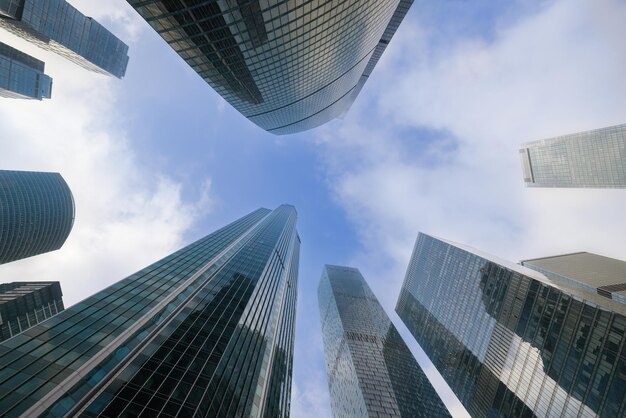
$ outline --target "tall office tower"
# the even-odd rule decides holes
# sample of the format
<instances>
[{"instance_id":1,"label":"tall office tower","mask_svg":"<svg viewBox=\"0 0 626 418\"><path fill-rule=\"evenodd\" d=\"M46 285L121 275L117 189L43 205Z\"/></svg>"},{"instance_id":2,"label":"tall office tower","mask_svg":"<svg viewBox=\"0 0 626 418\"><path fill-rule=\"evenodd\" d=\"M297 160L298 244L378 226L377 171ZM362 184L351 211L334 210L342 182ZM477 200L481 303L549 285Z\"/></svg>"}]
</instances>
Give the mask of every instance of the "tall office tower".
<instances>
[{"instance_id":1,"label":"tall office tower","mask_svg":"<svg viewBox=\"0 0 626 418\"><path fill-rule=\"evenodd\" d=\"M44 74L44 63L3 43L0 42L0 97L30 99L34 99L51 98L52 79L48 75Z\"/></svg>"},{"instance_id":2,"label":"tall office tower","mask_svg":"<svg viewBox=\"0 0 626 418\"><path fill-rule=\"evenodd\" d=\"M445 417L450 415L422 370L359 271L354 268L325 265L318 290L318 295L333 417Z\"/></svg>"},{"instance_id":3,"label":"tall office tower","mask_svg":"<svg viewBox=\"0 0 626 418\"><path fill-rule=\"evenodd\" d=\"M569 286L576 286L622 303L626 303L626 262L595 254L585 252L575 253L527 260L521 261L522 265L538 271L555 280L564 282Z\"/></svg>"},{"instance_id":4,"label":"tall office tower","mask_svg":"<svg viewBox=\"0 0 626 418\"><path fill-rule=\"evenodd\" d=\"M259 127L275 134L290 134L313 128L344 114L356 98L414 0L350 0L346 1L318 0L311 1L289 0L171 0L127 0L138 12L193 69L236 109Z\"/></svg>"},{"instance_id":5,"label":"tall office tower","mask_svg":"<svg viewBox=\"0 0 626 418\"><path fill-rule=\"evenodd\" d=\"M542 140L525 144L519 149L525 185L529 187L595 188L626 188L626 124Z\"/></svg>"},{"instance_id":6,"label":"tall office tower","mask_svg":"<svg viewBox=\"0 0 626 418\"><path fill-rule=\"evenodd\" d=\"M64 244L72 229L74 218L74 202L70 189L59 173L52 173L15 171L0 170L0 264L40 254L59 249Z\"/></svg>"},{"instance_id":7,"label":"tall office tower","mask_svg":"<svg viewBox=\"0 0 626 418\"><path fill-rule=\"evenodd\" d=\"M15 417L55 416L228 417L285 417L289 415L299 251L300 242L296 229L296 210L284 204L275 210L259 209L124 279L24 332L0 344L0 416Z\"/></svg>"},{"instance_id":8,"label":"tall office tower","mask_svg":"<svg viewBox=\"0 0 626 418\"><path fill-rule=\"evenodd\" d=\"M51 317L64 309L60 282L14 282L12 283L0 284L0 342L5 340Z\"/></svg>"},{"instance_id":9,"label":"tall office tower","mask_svg":"<svg viewBox=\"0 0 626 418\"><path fill-rule=\"evenodd\" d=\"M92 18L86 17L64 0L1 0L0 5L0 27L5 29L42 48L59 54L88 70L121 78L124 76L128 62L128 46Z\"/></svg>"},{"instance_id":10,"label":"tall office tower","mask_svg":"<svg viewBox=\"0 0 626 418\"><path fill-rule=\"evenodd\" d=\"M465 246L420 234L411 259L396 310L411 332L471 415L475 417L499 416L534 417L621 417L626 416L626 305L522 266L488 255Z\"/></svg>"}]
</instances>

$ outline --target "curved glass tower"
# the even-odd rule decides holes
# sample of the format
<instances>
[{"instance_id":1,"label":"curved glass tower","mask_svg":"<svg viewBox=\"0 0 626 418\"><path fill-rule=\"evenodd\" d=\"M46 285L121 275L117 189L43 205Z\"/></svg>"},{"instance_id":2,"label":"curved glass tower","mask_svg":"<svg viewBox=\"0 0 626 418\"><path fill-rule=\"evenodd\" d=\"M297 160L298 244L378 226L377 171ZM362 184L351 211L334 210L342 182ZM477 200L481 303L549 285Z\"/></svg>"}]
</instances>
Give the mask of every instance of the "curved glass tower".
<instances>
[{"instance_id":1,"label":"curved glass tower","mask_svg":"<svg viewBox=\"0 0 626 418\"><path fill-rule=\"evenodd\" d=\"M472 417L625 417L626 410L626 304L613 299L610 292L590 291L582 288L578 279L565 279L555 272L544 274L455 243L420 234L413 253L396 309L401 318ZM551 261L534 260L534 265L562 273L572 269Z\"/></svg>"},{"instance_id":2,"label":"curved glass tower","mask_svg":"<svg viewBox=\"0 0 626 418\"><path fill-rule=\"evenodd\" d=\"M289 417L300 239L296 230L296 210L285 204L275 210L259 209L166 257L20 334L0 344L0 416L15 417L57 416L106 417L119 416L166 417Z\"/></svg>"},{"instance_id":3,"label":"curved glass tower","mask_svg":"<svg viewBox=\"0 0 626 418\"><path fill-rule=\"evenodd\" d=\"M59 173L52 173L13 171L0 170L0 264L60 249L71 232L74 220L74 202L70 189Z\"/></svg>"},{"instance_id":4,"label":"curved glass tower","mask_svg":"<svg viewBox=\"0 0 626 418\"><path fill-rule=\"evenodd\" d=\"M322 0L127 0L194 70L237 110L260 127L275 134L291 134L319 126L345 113L357 96L414 0L352 0L344 1Z\"/></svg>"},{"instance_id":5,"label":"curved glass tower","mask_svg":"<svg viewBox=\"0 0 626 418\"><path fill-rule=\"evenodd\" d=\"M362 276L358 269L348 267L325 265L318 289L319 302L333 416L338 418L371 417L402 417L413 418L450 417L449 413L421 368Z\"/></svg>"}]
</instances>

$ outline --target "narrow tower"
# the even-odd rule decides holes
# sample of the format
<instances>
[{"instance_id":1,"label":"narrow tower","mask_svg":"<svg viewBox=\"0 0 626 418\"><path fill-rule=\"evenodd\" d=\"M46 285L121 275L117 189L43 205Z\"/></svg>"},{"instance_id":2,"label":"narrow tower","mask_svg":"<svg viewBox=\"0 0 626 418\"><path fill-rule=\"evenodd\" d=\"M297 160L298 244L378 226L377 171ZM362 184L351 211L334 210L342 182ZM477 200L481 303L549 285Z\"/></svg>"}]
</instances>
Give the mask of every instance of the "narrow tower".
<instances>
[{"instance_id":1,"label":"narrow tower","mask_svg":"<svg viewBox=\"0 0 626 418\"><path fill-rule=\"evenodd\" d=\"M296 229L296 210L284 204L275 210L259 209L105 289L23 333L0 344L0 416L62 416L231 417L285 417L289 415L299 251L300 242Z\"/></svg>"},{"instance_id":2,"label":"narrow tower","mask_svg":"<svg viewBox=\"0 0 626 418\"><path fill-rule=\"evenodd\" d=\"M91 71L114 76L120 79L124 76L128 62L128 46L120 40L95 20L84 15L64 0L5 0L0 2L0 27L44 49L58 54Z\"/></svg>"},{"instance_id":3,"label":"narrow tower","mask_svg":"<svg viewBox=\"0 0 626 418\"><path fill-rule=\"evenodd\" d=\"M318 292L332 410L334 417L422 417L426 418L450 416L436 392L359 271L355 268L326 265L323 271Z\"/></svg>"},{"instance_id":4,"label":"narrow tower","mask_svg":"<svg viewBox=\"0 0 626 418\"><path fill-rule=\"evenodd\" d=\"M51 97L52 80L48 75L44 74L44 63L28 55L5 44L0 42L0 97L28 99L34 99L38 100Z\"/></svg>"}]
</instances>

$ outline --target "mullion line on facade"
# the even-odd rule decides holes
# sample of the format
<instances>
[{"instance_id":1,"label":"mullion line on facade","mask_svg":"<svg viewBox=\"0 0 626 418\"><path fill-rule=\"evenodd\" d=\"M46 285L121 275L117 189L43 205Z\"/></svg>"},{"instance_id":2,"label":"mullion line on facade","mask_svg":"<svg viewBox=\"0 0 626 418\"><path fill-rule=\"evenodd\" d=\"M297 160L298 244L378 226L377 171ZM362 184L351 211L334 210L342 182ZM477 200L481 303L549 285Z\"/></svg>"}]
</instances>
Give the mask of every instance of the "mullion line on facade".
<instances>
[{"instance_id":1,"label":"mullion line on facade","mask_svg":"<svg viewBox=\"0 0 626 418\"><path fill-rule=\"evenodd\" d=\"M238 251L229 256L227 252L226 256L228 256L230 258L235 257ZM196 295L200 293L202 289L198 289L196 292ZM184 307L181 307L178 311L178 315ZM126 406L126 408L130 407L131 404L129 402ZM247 237L243 237L242 238L245 242L246 238ZM171 331L173 332L171 333L175 333L175 329ZM201 277L197 278L200 279L202 282L202 278ZM205 281L209 279L204 279L204 282L207 282ZM171 324L171 320L167 322ZM176 318L175 317L171 319L173 320ZM155 369L155 371L158 371L158 369ZM218 272L214 273L217 274L218 274ZM200 286L200 284L197 285ZM221 267L220 270L221 272Z\"/></svg>"},{"instance_id":2,"label":"mullion line on facade","mask_svg":"<svg viewBox=\"0 0 626 418\"><path fill-rule=\"evenodd\" d=\"M229 359L227 363L231 363L233 357L232 356L232 351L237 345L242 346L246 343L247 337L252 331L250 330L250 326L247 326L245 330L237 334L236 339L230 343L230 348L227 355L225 352L225 356ZM226 375L222 375L219 382L217 382L217 387L220 387L220 385L225 384L227 384L223 381L227 379L232 381L232 378L223 377ZM259 266L259 272L254 274L261 274L262 270L265 268L265 264L264 266ZM238 361L235 361L235 364L232 366L233 370L237 367ZM243 357L241 354L241 348L239 351L239 358L235 360L237 360ZM250 314L249 312L246 318L249 318ZM248 322L248 321L244 319L243 321L244 323ZM210 405L214 402L210 401L209 405ZM219 406L221 407L224 405L222 404ZM267 246L267 244L263 245ZM206 396L206 392L205 390L205 394ZM255 303L256 305L256 302L252 302ZM241 343L239 342L242 341Z\"/></svg>"}]
</instances>

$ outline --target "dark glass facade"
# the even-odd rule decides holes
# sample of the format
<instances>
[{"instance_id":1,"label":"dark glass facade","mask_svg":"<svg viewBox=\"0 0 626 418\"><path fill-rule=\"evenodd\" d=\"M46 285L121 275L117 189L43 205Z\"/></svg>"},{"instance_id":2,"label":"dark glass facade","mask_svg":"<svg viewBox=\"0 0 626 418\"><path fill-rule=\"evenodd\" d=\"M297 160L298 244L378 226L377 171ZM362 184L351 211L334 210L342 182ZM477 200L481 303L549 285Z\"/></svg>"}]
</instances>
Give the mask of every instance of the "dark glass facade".
<instances>
[{"instance_id":1,"label":"dark glass facade","mask_svg":"<svg viewBox=\"0 0 626 418\"><path fill-rule=\"evenodd\" d=\"M64 244L72 229L74 218L74 202L70 189L59 173L52 173L12 171L0 170L0 264L40 254L59 249Z\"/></svg>"},{"instance_id":2,"label":"dark glass facade","mask_svg":"<svg viewBox=\"0 0 626 418\"><path fill-rule=\"evenodd\" d=\"M297 0L127 0L138 12L190 66L236 109L261 128L276 134L289 134L313 128L345 113L357 96L414 0L350 0L346 1L316 0L301 1Z\"/></svg>"},{"instance_id":3,"label":"dark glass facade","mask_svg":"<svg viewBox=\"0 0 626 418\"><path fill-rule=\"evenodd\" d=\"M85 417L139 416L144 417L192 416L215 417L248 416L280 417L289 415L299 248L300 242L296 229L296 210L284 204L275 210L259 209L157 262L28 330L0 344L0 416L23 417L79 415Z\"/></svg>"},{"instance_id":4,"label":"dark glass facade","mask_svg":"<svg viewBox=\"0 0 626 418\"><path fill-rule=\"evenodd\" d=\"M527 187L595 188L626 188L626 124L567 135L528 143L523 145L519 151L522 165L524 181Z\"/></svg>"},{"instance_id":5,"label":"dark glass facade","mask_svg":"<svg viewBox=\"0 0 626 418\"><path fill-rule=\"evenodd\" d=\"M373 293L358 270L354 268L326 265L322 274L318 294L333 417L445 417L450 415L432 386Z\"/></svg>"},{"instance_id":6,"label":"dark glass facade","mask_svg":"<svg viewBox=\"0 0 626 418\"><path fill-rule=\"evenodd\" d=\"M528 268L502 260L461 245L420 234L413 253L396 309L401 318L470 414L474 417L626 417L626 313L623 304L556 280Z\"/></svg>"},{"instance_id":7,"label":"dark glass facade","mask_svg":"<svg viewBox=\"0 0 626 418\"><path fill-rule=\"evenodd\" d=\"M57 53L89 70L122 78L125 73L128 62L128 46L92 18L85 16L64 0L0 0L0 26L46 50Z\"/></svg>"},{"instance_id":8,"label":"dark glass facade","mask_svg":"<svg viewBox=\"0 0 626 418\"><path fill-rule=\"evenodd\" d=\"M0 342L12 337L45 320L51 317L64 309L60 282L14 282L12 283L0 284Z\"/></svg>"},{"instance_id":9,"label":"dark glass facade","mask_svg":"<svg viewBox=\"0 0 626 418\"><path fill-rule=\"evenodd\" d=\"M0 97L13 98L34 99L51 98L52 79L48 75L44 74L44 63L3 43L0 42Z\"/></svg>"}]
</instances>

